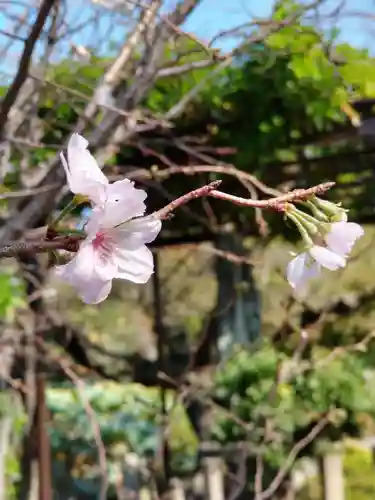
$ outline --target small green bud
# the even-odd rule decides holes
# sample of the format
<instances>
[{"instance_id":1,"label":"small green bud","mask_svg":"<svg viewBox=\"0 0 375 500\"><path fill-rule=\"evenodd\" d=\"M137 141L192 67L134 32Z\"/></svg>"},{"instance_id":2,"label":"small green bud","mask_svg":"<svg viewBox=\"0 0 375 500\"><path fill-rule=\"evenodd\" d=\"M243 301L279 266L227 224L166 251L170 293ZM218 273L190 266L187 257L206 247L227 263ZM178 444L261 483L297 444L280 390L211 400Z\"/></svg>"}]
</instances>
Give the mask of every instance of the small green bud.
<instances>
[{"instance_id":1,"label":"small green bud","mask_svg":"<svg viewBox=\"0 0 375 500\"><path fill-rule=\"evenodd\" d=\"M321 222L314 217L307 213L298 209L293 205L289 212L293 214L300 222L306 229L309 233L310 235L314 235L319 232L322 222Z\"/></svg>"},{"instance_id":2,"label":"small green bud","mask_svg":"<svg viewBox=\"0 0 375 500\"><path fill-rule=\"evenodd\" d=\"M311 211L313 215L318 221L325 222L329 222L329 219L325 213L321 210L313 203L311 201L308 201L301 203L305 206Z\"/></svg>"},{"instance_id":3,"label":"small green bud","mask_svg":"<svg viewBox=\"0 0 375 500\"><path fill-rule=\"evenodd\" d=\"M329 221L334 222L344 221L347 220L347 215L346 217L347 210L344 209L337 204L326 200L321 199L317 197L311 197L310 203L314 205L323 212L328 217Z\"/></svg>"}]
</instances>

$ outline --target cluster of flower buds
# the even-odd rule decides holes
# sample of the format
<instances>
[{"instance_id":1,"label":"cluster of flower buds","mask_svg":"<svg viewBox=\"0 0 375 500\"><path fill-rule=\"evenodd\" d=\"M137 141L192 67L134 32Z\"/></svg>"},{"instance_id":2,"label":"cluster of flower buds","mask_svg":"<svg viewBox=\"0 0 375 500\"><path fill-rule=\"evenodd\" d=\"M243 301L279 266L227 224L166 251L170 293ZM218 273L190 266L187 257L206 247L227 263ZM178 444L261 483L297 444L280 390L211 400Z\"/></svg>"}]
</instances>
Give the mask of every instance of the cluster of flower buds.
<instances>
[{"instance_id":1,"label":"cluster of flower buds","mask_svg":"<svg viewBox=\"0 0 375 500\"><path fill-rule=\"evenodd\" d=\"M84 303L96 304L106 299L111 289L113 278L125 279L137 283L146 283L151 277L154 268L152 252L145 246L156 238L161 229L161 221L154 216L144 216L146 210L145 201L147 195L144 190L136 189L133 182L127 179L110 183L99 167L96 161L87 149L88 142L78 134L73 134L69 141L67 149L67 160L61 153L61 158L66 174L69 187L78 202L87 199L90 203L92 208L90 217L84 227L86 237L82 242L74 258L67 264L56 267L56 275L76 288Z\"/></svg>"},{"instance_id":2,"label":"cluster of flower buds","mask_svg":"<svg viewBox=\"0 0 375 500\"><path fill-rule=\"evenodd\" d=\"M296 255L287 268L287 278L290 285L298 292L304 291L309 280L320 275L322 267L332 271L346 267L347 260L357 239L363 236L364 231L360 224L347 221L347 210L336 204L313 195L308 201L300 202L309 212L302 210L291 204L286 207L285 216L295 224L301 235L305 249L303 253Z\"/></svg>"}]
</instances>

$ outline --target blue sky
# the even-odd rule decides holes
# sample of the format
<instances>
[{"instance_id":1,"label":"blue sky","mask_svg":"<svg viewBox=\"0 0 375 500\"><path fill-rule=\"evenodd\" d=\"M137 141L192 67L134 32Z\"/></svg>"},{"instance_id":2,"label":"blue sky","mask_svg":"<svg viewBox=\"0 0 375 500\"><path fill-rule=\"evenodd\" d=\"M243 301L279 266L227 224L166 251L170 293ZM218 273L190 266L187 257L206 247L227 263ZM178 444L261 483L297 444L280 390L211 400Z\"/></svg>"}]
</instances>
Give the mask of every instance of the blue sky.
<instances>
[{"instance_id":1,"label":"blue sky","mask_svg":"<svg viewBox=\"0 0 375 500\"><path fill-rule=\"evenodd\" d=\"M210 39L218 32L229 29L247 21L253 17L268 17L274 4L274 0L203 0L202 3L196 10L186 24L186 28L204 38ZM337 25L342 29L341 39L346 41L358 47L366 47L375 49L375 1L373 0L346 0L346 12L350 12L372 14L374 17L372 20L368 15L364 18L359 16L342 17ZM341 2L341 0L328 0L325 4L325 11L332 12ZM232 45L230 42L226 42L224 46L228 47ZM373 32L370 31L373 25Z\"/></svg>"},{"instance_id":2,"label":"blue sky","mask_svg":"<svg viewBox=\"0 0 375 500\"><path fill-rule=\"evenodd\" d=\"M274 0L203 0L199 6L189 19L184 28L194 33L203 39L209 40L221 31L230 29L250 20L255 16L264 18L270 15ZM345 11L351 13L366 13L366 16L345 17L341 15L339 20L336 24L342 29L341 40L346 41L357 47L368 47L375 55L375 0L346 0ZM92 14L92 4L87 0L67 0L69 16L72 25L81 23ZM19 55L23 47L22 42L14 42L8 57L0 61L0 70L5 71L9 74L13 73L17 66ZM85 45L96 40L96 34L89 28L74 39L75 43ZM124 27L119 25L114 27L106 25L104 20L103 29L109 29L111 38L123 38ZM236 40L227 38L215 45L225 50L231 49L235 44ZM325 0L325 10L331 12L342 0ZM0 29L12 30L8 20L0 12ZM22 11L21 7L12 7L12 12L18 14ZM175 4L177 0L166 0L167 7ZM4 45L7 39L0 34L0 44ZM68 43L64 50L70 49ZM23 0L27 4L32 4L27 0ZM325 27L329 27L326 22ZM22 35L26 35L25 31Z\"/></svg>"}]
</instances>

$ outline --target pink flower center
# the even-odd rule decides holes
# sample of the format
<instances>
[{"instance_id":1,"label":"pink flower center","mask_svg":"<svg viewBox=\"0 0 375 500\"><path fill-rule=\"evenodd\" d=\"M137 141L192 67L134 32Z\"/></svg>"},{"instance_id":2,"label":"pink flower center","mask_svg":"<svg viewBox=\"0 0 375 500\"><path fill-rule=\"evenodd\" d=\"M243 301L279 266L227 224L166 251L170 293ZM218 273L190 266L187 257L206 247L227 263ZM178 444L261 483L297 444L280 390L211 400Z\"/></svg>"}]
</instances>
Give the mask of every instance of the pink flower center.
<instances>
[{"instance_id":1,"label":"pink flower center","mask_svg":"<svg viewBox=\"0 0 375 500\"><path fill-rule=\"evenodd\" d=\"M96 233L95 237L92 242L93 248L97 252L101 259L106 259L110 258L112 254L114 249L113 244L113 240L107 232L103 231L100 231Z\"/></svg>"},{"instance_id":2,"label":"pink flower center","mask_svg":"<svg viewBox=\"0 0 375 500\"><path fill-rule=\"evenodd\" d=\"M105 239L105 233L101 231L99 232L97 232L95 237L92 243L95 250L99 249L99 248L104 246Z\"/></svg>"}]
</instances>

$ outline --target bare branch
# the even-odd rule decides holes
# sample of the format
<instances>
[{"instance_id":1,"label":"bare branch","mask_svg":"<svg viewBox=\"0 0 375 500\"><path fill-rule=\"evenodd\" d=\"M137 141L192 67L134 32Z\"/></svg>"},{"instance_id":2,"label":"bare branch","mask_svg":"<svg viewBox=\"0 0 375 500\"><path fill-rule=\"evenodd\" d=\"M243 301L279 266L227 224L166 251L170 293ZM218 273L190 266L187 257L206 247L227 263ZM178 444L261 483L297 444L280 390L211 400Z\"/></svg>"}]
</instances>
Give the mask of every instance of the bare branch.
<instances>
[{"instance_id":1,"label":"bare branch","mask_svg":"<svg viewBox=\"0 0 375 500\"><path fill-rule=\"evenodd\" d=\"M76 236L69 236L67 237L61 238L50 241L43 240L35 242L31 241L27 242L17 242L13 244L6 245L0 248L0 258L6 258L13 257L20 254L30 254L43 253L50 250L56 250L77 251L79 240L83 238Z\"/></svg>"},{"instance_id":2,"label":"bare branch","mask_svg":"<svg viewBox=\"0 0 375 500\"><path fill-rule=\"evenodd\" d=\"M155 217L159 218L162 220L168 218L171 214L174 211L181 206L184 205L194 199L209 195L214 189L220 185L221 181L215 181L207 185L199 188L184 195L175 200L170 203L165 207L158 211L154 213Z\"/></svg>"},{"instance_id":3,"label":"bare branch","mask_svg":"<svg viewBox=\"0 0 375 500\"><path fill-rule=\"evenodd\" d=\"M286 203L291 203L305 200L315 195L321 195L334 186L335 182L328 182L306 189L297 189L287 194L266 200L255 200L242 198L229 194L214 190L209 192L209 196L226 201L228 201L238 205L254 208L259 208L279 210L283 211Z\"/></svg>"},{"instance_id":4,"label":"bare branch","mask_svg":"<svg viewBox=\"0 0 375 500\"><path fill-rule=\"evenodd\" d=\"M257 495L256 500L268 500L276 492L280 485L301 451L309 445L319 435L329 422L331 415L329 414L319 420L306 436L295 444L288 456L283 465L279 470L269 487L261 493Z\"/></svg>"},{"instance_id":5,"label":"bare branch","mask_svg":"<svg viewBox=\"0 0 375 500\"><path fill-rule=\"evenodd\" d=\"M81 378L76 374L74 370L66 359L51 352L47 347L42 340L37 338L36 341L41 348L60 366L67 376L74 384L83 406L91 423L92 429L98 452L98 458L100 471L102 478L99 496L99 500L105 500L108 487L107 460L105 448L101 434L100 425L96 414L92 407L86 394L86 389L85 384Z\"/></svg>"},{"instance_id":6,"label":"bare branch","mask_svg":"<svg viewBox=\"0 0 375 500\"><path fill-rule=\"evenodd\" d=\"M35 45L41 33L48 16L55 3L56 0L44 0L40 7L38 14L29 36L25 43L24 50L21 57L17 73L13 81L1 103L0 112L0 138L3 136L5 124L6 124L9 112L16 100L20 90L27 78L30 64Z\"/></svg>"},{"instance_id":7,"label":"bare branch","mask_svg":"<svg viewBox=\"0 0 375 500\"><path fill-rule=\"evenodd\" d=\"M6 258L13 257L20 254L30 253L34 254L41 253L52 250L63 250L73 252L78 251L79 243L84 237L84 235L75 235L63 237L55 238L51 240L33 241L28 241L18 242L4 246L0 250L0 258ZM184 195L173 201L163 208L153 214L154 217L163 220L169 218L172 212L194 199L206 196L220 185L221 181L214 181L214 182L187 193Z\"/></svg>"}]
</instances>

